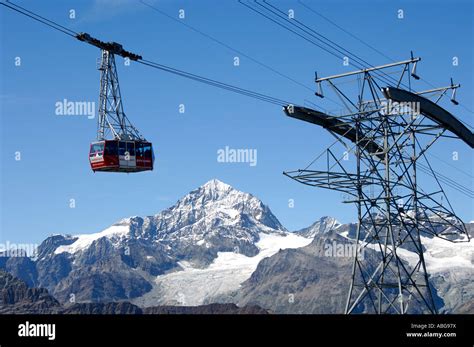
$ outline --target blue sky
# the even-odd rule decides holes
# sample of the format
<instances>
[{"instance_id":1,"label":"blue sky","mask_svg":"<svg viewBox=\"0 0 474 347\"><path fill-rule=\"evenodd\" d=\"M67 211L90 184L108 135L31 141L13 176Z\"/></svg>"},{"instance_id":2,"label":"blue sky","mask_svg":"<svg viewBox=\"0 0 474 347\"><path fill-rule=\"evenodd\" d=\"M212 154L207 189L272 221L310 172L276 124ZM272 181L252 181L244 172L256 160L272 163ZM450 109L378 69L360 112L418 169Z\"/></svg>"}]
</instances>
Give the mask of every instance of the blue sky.
<instances>
[{"instance_id":1,"label":"blue sky","mask_svg":"<svg viewBox=\"0 0 474 347\"><path fill-rule=\"evenodd\" d=\"M1 242L39 242L51 233L95 233L125 216L154 214L171 205L186 193L214 177L261 198L288 229L293 230L307 226L323 215L331 215L343 222L354 221L355 207L342 204L340 193L306 187L281 175L284 170L302 168L333 141L333 137L322 129L285 117L280 107L210 87L137 64L124 66L121 57L117 60L125 113L155 147L155 171L146 173L129 175L91 173L88 161L88 149L96 134L96 121L83 116L55 116L55 103L64 99L76 101L98 101L99 73L96 67L99 50L64 35L1 7L0 11L1 61L0 95L1 101ZM91 1L17 1L22 5L77 31L84 31L103 40L121 42L125 48L151 60L301 104L307 99L327 109L336 110L338 106L317 98L309 91L265 69L244 57L240 57L240 67L233 66L234 53L147 8L136 1L95 0ZM457 97L465 107L473 111L473 5L471 1L359 1L356 7L351 1L306 1L307 4L389 56L399 60L408 58L411 49L423 59L417 72L434 85L448 85L450 77L462 84ZM313 86L314 70L324 75L354 70L335 58L253 13L234 1L154 1L155 6L177 18L179 9L185 9L186 22L304 84ZM436 145L432 162L435 169L472 188L473 159L471 151L459 141L448 140ZM298 19L374 64L389 63L386 59L310 12L294 1L272 1L283 10L293 8ZM225 147L258 149L258 164L253 168L247 163L217 163L217 150ZM474 204L467 197L447 188L447 192L456 211L465 220L474 220ZM473 114L460 106L456 107L448 103L443 105L461 119L473 124ZM406 13L403 21L396 17L400 7ZM452 151L459 151L459 161L451 161ZM421 81L414 87L419 90L429 88ZM452 66L452 56L459 57L459 66ZM69 19L69 9L75 9L76 19ZM180 103L186 106L185 114L178 113ZM14 160L16 151L21 152L21 161ZM21 57L21 66L15 66L15 57ZM70 199L75 199L75 208L69 208ZM294 207L289 209L288 200L294 199ZM456 167L448 166L438 157Z\"/></svg>"}]
</instances>

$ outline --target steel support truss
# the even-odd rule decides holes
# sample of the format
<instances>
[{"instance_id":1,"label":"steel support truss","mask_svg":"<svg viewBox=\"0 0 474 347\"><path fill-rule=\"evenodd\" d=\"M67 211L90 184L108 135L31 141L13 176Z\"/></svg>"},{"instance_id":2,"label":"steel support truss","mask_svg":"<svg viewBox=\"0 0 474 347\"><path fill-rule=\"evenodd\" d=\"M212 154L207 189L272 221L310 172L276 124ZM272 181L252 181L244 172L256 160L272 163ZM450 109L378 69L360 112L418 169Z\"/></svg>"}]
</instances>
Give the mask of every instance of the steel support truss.
<instances>
[{"instance_id":1,"label":"steel support truss","mask_svg":"<svg viewBox=\"0 0 474 347\"><path fill-rule=\"evenodd\" d=\"M124 113L119 83L114 54L108 50L102 49L100 63L98 68L101 72L100 81L100 89L97 140L111 139L124 140L145 140L138 131L130 122Z\"/></svg>"},{"instance_id":2,"label":"steel support truss","mask_svg":"<svg viewBox=\"0 0 474 347\"><path fill-rule=\"evenodd\" d=\"M283 173L289 177L306 185L340 191L345 197L345 202L355 204L357 211L357 229L354 236L357 247L352 270L345 313L437 313L436 298L427 273L421 236L439 237L452 241L459 241L461 233L464 241L469 239L464 223L455 214L426 156L426 151L443 136L447 130L417 111L416 105L400 105L393 107L384 95L380 80L382 70L395 67L403 67L393 86L400 87L404 81L410 85L416 66L410 71L410 66L419 62L418 57L406 61L329 77L317 79L318 91L317 95L323 97L320 83L325 82L347 107L345 115L325 117L323 126L336 137L336 141L345 147L344 154L329 147L319 159L325 162L316 170L307 168ZM351 92L357 96L352 98L335 84L334 79L358 76L358 90ZM438 187L432 191L426 191L420 186L419 171L431 175ZM441 95L436 102L450 89L455 90L459 85L450 86L417 93L417 95L435 93ZM401 255L408 250L417 256L409 261ZM292 117L291 112L298 112L294 105L288 105L285 112ZM296 114L295 118L304 119Z\"/></svg>"}]
</instances>

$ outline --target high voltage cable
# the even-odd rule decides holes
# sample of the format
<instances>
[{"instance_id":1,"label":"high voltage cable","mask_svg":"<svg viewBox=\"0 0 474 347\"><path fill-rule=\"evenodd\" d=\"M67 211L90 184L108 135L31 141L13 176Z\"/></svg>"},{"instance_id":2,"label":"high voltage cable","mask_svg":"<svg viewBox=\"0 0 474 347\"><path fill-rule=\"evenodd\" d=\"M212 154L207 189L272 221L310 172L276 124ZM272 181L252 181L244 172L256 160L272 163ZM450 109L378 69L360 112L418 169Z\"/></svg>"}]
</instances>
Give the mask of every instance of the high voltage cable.
<instances>
[{"instance_id":1,"label":"high voltage cable","mask_svg":"<svg viewBox=\"0 0 474 347\"><path fill-rule=\"evenodd\" d=\"M253 2L268 12L266 14L255 7L243 2L242 0L239 0L239 3L271 21L323 50L328 53L339 59L343 58L336 53L344 54L345 51L357 64L349 63L357 68L362 69L372 67L372 65L355 54L350 52L343 47L332 41L296 19L288 19L286 13L264 0L261 3L256 0ZM429 175L435 177L436 174L439 176L438 179L453 189L471 198L474 198L474 191L469 188L462 185L446 176L438 173L433 173L429 167L420 164L420 170ZM390 84L392 80L398 83L394 78L383 71L379 71L385 76L378 75L378 79ZM280 20L291 25L297 29L307 34L309 37L291 28L284 24ZM385 55L360 39L358 40L363 42L372 49L383 55ZM273 10L264 5L272 6ZM315 43L311 38L319 41ZM402 82L401 85L407 87ZM269 11L273 16L269 15ZM342 31L346 31L340 27ZM367 65L362 64L361 61ZM273 17L279 18L279 20ZM326 41L325 43L322 39ZM320 43L324 45L323 47Z\"/></svg>"},{"instance_id":2,"label":"high voltage cable","mask_svg":"<svg viewBox=\"0 0 474 347\"><path fill-rule=\"evenodd\" d=\"M283 19L287 22L293 25L298 27L295 22L300 25L299 29L308 32L300 28L302 27L308 30L314 34L308 33L315 38L319 37L318 39L321 43L321 38L326 42L325 44L336 50L338 52L342 54L346 53L353 58L355 57L358 64L359 64L364 68L373 67L373 65L354 53L353 53L346 49L342 46L331 40L314 29L306 25L300 21L298 19L294 18L290 20L287 16L287 14L265 0L263 0L263 3L271 7L280 13L279 17ZM398 81L384 72L385 71L379 70L381 71L375 71L375 73L385 75L384 80L386 82L390 80L393 82L397 83ZM259 4L266 8L266 7L255 1L255 3Z\"/></svg>"},{"instance_id":3,"label":"high voltage cable","mask_svg":"<svg viewBox=\"0 0 474 347\"><path fill-rule=\"evenodd\" d=\"M335 53L330 51L311 40L306 37L287 27L258 10L254 8L243 2L241 1L243 0L238 0L239 3L257 13L268 19L278 25L292 32L296 35L313 44L339 59L340 59L340 56L336 55Z\"/></svg>"},{"instance_id":4,"label":"high voltage cable","mask_svg":"<svg viewBox=\"0 0 474 347\"><path fill-rule=\"evenodd\" d=\"M376 52L387 59L392 61L394 60L363 40L356 36L328 18L315 10L304 3L300 0L298 0L299 5L300 4L311 12L312 12L322 18L350 36L363 44Z\"/></svg>"},{"instance_id":5,"label":"high voltage cable","mask_svg":"<svg viewBox=\"0 0 474 347\"><path fill-rule=\"evenodd\" d=\"M140 63L164 71L216 87L277 105L284 106L291 103L283 100L242 88L194 74L151 61L141 60ZM0 2L0 4L6 7L67 35L76 38L78 33L53 21L39 15L18 5L8 2ZM312 89L285 75L284 75L265 64L260 62L214 38L186 24L185 25L192 29L222 45L247 57L253 61L292 81L308 89ZM294 31L239 0L241 4L260 14L288 30L317 46L336 57L341 58L337 55L302 35ZM145 5L149 6L167 16L167 15L146 3L141 1ZM269 3L268 5L277 8ZM255 2L261 6L265 7L257 2ZM329 46L334 49L330 44ZM388 77L392 78L386 74ZM343 48L347 52L349 52Z\"/></svg>"},{"instance_id":6,"label":"high voltage cable","mask_svg":"<svg viewBox=\"0 0 474 347\"><path fill-rule=\"evenodd\" d=\"M474 190L470 189L470 188L463 185L444 175L438 172L433 170L436 175L447 182L448 182L453 186L455 186L459 188L460 189L464 190L469 194L474 196ZM423 168L428 170L430 168L425 165L420 163L418 163L419 166L420 164Z\"/></svg>"},{"instance_id":7,"label":"high voltage cable","mask_svg":"<svg viewBox=\"0 0 474 347\"><path fill-rule=\"evenodd\" d=\"M298 3L307 9L311 12L317 15L325 20L340 30L344 32L356 40L360 42L372 50L385 58L391 62L394 62L395 60L368 43L359 37L355 35L336 23L313 8L304 3L300 0L298 0ZM420 76L420 80L432 88L437 88L434 84L428 81ZM474 111L465 106L463 103L459 102L459 105L465 110L470 113L474 113ZM472 129L474 129L474 126L465 121L461 121L466 125Z\"/></svg>"},{"instance_id":8,"label":"high voltage cable","mask_svg":"<svg viewBox=\"0 0 474 347\"><path fill-rule=\"evenodd\" d=\"M179 20L156 7L142 0L139 1L146 6L165 17L175 22L180 24L208 39L218 44L227 49L247 58L257 64L282 77L310 91L314 93L314 89L305 84L300 82L289 76L279 71L265 63L256 59L252 57L248 54L239 50L220 40L185 22L186 21ZM329 97L325 97L330 101L338 106L343 107L340 103Z\"/></svg>"},{"instance_id":9,"label":"high voltage cable","mask_svg":"<svg viewBox=\"0 0 474 347\"><path fill-rule=\"evenodd\" d=\"M444 160L437 156L431 153L428 153L429 156L433 157L438 160L442 162L456 170L473 179L474 177L473 175L459 168L445 160Z\"/></svg>"},{"instance_id":10,"label":"high voltage cable","mask_svg":"<svg viewBox=\"0 0 474 347\"><path fill-rule=\"evenodd\" d=\"M151 5L144 1L140 0L142 4L150 8L156 12L176 22L205 37L226 48L240 55L269 70L290 81L310 91L314 91L312 88L296 80L291 77L286 75L264 63L258 60L239 50L234 48L222 41L184 22L173 17L161 10L156 7Z\"/></svg>"},{"instance_id":11,"label":"high voltage cable","mask_svg":"<svg viewBox=\"0 0 474 347\"><path fill-rule=\"evenodd\" d=\"M174 68L161 64L156 63L151 61L142 59L137 61L139 63L174 74L190 79L213 86L228 90L237 93L248 96L281 106L285 106L292 103L287 101L279 99L263 94L255 92L242 88L238 87L214 80L205 77L190 73Z\"/></svg>"},{"instance_id":12,"label":"high voltage cable","mask_svg":"<svg viewBox=\"0 0 474 347\"><path fill-rule=\"evenodd\" d=\"M419 163L417 166L421 171L430 176L437 179L441 182L453 189L470 198L474 198L474 191L464 186L457 184L452 180L442 175L438 173L440 172L433 173L431 169L428 167Z\"/></svg>"},{"instance_id":13,"label":"high voltage cable","mask_svg":"<svg viewBox=\"0 0 474 347\"><path fill-rule=\"evenodd\" d=\"M79 34L70 29L50 20L43 17L18 5L9 2L5 3L6 2L0 2L0 4L15 11L28 17L32 19L48 26L63 33L72 37L74 37ZM18 7L16 8L12 6Z\"/></svg>"},{"instance_id":14,"label":"high voltage cable","mask_svg":"<svg viewBox=\"0 0 474 347\"><path fill-rule=\"evenodd\" d=\"M148 60L139 59L137 62L147 66L177 75L202 83L253 98L269 103L281 106L285 106L292 103L260 93L253 91L201 76ZM10 2L0 2L0 4L8 8L28 17L48 26L69 36L76 38L80 34L51 20L41 16L31 11Z\"/></svg>"},{"instance_id":15,"label":"high voltage cable","mask_svg":"<svg viewBox=\"0 0 474 347\"><path fill-rule=\"evenodd\" d=\"M303 29L301 25L295 24L296 19L288 19L285 13L279 10L277 10L284 14L283 16L270 9L257 1L253 2L265 10L271 12L275 16L294 26L297 29L304 32L308 37L286 25L258 9L245 3L241 0L239 0L239 3L287 30L316 46L340 60L344 58L345 54L341 50L322 40L315 35L308 31L309 30L315 31L307 26L308 29ZM372 65L364 66L355 55L344 49L356 63L349 61L349 64L359 69L364 69ZM386 73L382 71L378 72L377 71L373 73L377 75L379 79L392 86L393 82L381 75ZM397 83L397 81L390 76L388 77ZM333 50L341 54L342 52L342 56L337 54ZM264 1L266 5L273 6L267 3ZM313 40L319 41L317 43ZM318 35L323 36L318 33ZM326 38L326 40L330 40Z\"/></svg>"}]
</instances>

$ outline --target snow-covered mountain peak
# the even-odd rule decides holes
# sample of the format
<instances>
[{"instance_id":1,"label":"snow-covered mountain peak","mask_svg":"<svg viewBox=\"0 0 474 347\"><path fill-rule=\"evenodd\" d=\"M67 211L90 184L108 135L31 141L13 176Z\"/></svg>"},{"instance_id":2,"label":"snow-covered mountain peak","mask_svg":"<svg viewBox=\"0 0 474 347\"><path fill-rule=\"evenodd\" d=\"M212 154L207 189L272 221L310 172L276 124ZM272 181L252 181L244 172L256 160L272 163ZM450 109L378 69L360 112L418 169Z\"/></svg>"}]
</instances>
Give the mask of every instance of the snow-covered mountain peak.
<instances>
[{"instance_id":1,"label":"snow-covered mountain peak","mask_svg":"<svg viewBox=\"0 0 474 347\"><path fill-rule=\"evenodd\" d=\"M76 235L71 241L61 239L54 243L54 254L77 254L102 243L118 249L124 248L131 242L144 242L154 246L159 244L170 249L174 257L189 259L197 259L204 258L207 263L217 256L217 252L235 251L248 256L257 254L259 251L255 244L260 240L260 234L287 234L286 230L266 205L253 195L240 191L221 181L214 179L187 194L174 205L153 216L144 217L134 216L123 219L101 232L93 234Z\"/></svg>"},{"instance_id":2,"label":"snow-covered mountain peak","mask_svg":"<svg viewBox=\"0 0 474 347\"><path fill-rule=\"evenodd\" d=\"M325 234L333 230L337 229L342 225L333 217L327 216L323 216L317 221L308 227L302 229L296 232L298 234L305 237L313 238L317 235Z\"/></svg>"},{"instance_id":3,"label":"snow-covered mountain peak","mask_svg":"<svg viewBox=\"0 0 474 347\"><path fill-rule=\"evenodd\" d=\"M192 191L179 201L177 203L186 204L190 204L198 203L205 204L209 202L213 203L217 201L222 201L227 204L230 201L238 199L242 200L246 200L252 198L250 194L239 191L235 189L231 186L217 179L212 179L204 184L198 188Z\"/></svg>"},{"instance_id":4,"label":"snow-covered mountain peak","mask_svg":"<svg viewBox=\"0 0 474 347\"><path fill-rule=\"evenodd\" d=\"M174 230L192 224L204 223L211 229L218 226L227 225L246 227L257 224L259 229L263 228L274 229L280 231L287 231L272 213L269 208L253 195L240 191L225 183L216 179L213 179L191 192L181 199L173 206L162 212L154 216L155 221L171 220L175 221L172 225Z\"/></svg>"},{"instance_id":5,"label":"snow-covered mountain peak","mask_svg":"<svg viewBox=\"0 0 474 347\"><path fill-rule=\"evenodd\" d=\"M220 191L224 192L234 188L231 187L231 186L217 179L213 179L203 184L200 188L206 191L212 192L213 191Z\"/></svg>"}]
</instances>

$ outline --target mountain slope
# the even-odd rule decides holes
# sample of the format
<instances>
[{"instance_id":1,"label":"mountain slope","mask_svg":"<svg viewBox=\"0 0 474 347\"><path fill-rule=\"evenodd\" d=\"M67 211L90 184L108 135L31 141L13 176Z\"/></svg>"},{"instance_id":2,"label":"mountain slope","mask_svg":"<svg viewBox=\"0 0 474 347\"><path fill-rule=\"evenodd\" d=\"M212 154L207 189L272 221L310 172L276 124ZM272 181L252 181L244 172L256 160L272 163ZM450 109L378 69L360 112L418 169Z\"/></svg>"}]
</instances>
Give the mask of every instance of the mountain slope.
<instances>
[{"instance_id":1,"label":"mountain slope","mask_svg":"<svg viewBox=\"0 0 474 347\"><path fill-rule=\"evenodd\" d=\"M237 294L236 301L241 305L258 305L266 308L275 313L290 313L294 314L309 313L316 313L323 314L343 312L344 308L352 262L352 258L335 258L325 256L325 247L335 241L342 244L350 242L341 236L337 235L333 230L325 234L320 234L308 245L302 248L282 250L273 256L265 259L260 262L256 270L247 281L243 283L241 291Z\"/></svg>"},{"instance_id":2,"label":"mountain slope","mask_svg":"<svg viewBox=\"0 0 474 347\"><path fill-rule=\"evenodd\" d=\"M324 216L310 226L297 231L295 233L304 237L313 239L317 235L325 234L333 230L337 230L342 225L334 217Z\"/></svg>"},{"instance_id":3,"label":"mountain slope","mask_svg":"<svg viewBox=\"0 0 474 347\"><path fill-rule=\"evenodd\" d=\"M128 302L86 303L81 303L62 305L57 301L43 288L29 288L26 283L1 270L0 271L0 314L108 314L106 315L115 314L266 314L267 311L257 306L246 306L240 307L234 304L217 304L189 307L180 306L176 307L170 306L160 306L143 309Z\"/></svg>"},{"instance_id":4,"label":"mountain slope","mask_svg":"<svg viewBox=\"0 0 474 347\"><path fill-rule=\"evenodd\" d=\"M215 260L207 268L197 268L185 263L180 263L183 270L156 277L153 290L134 300L133 303L144 307L158 305L200 305L215 302L234 302L233 294L240 289L240 285L252 275L262 259L273 255L282 249L290 249L302 247L308 244L312 240L292 234L262 234L259 241L255 245L259 250L258 254L251 257L233 252L220 252Z\"/></svg>"},{"instance_id":5,"label":"mountain slope","mask_svg":"<svg viewBox=\"0 0 474 347\"><path fill-rule=\"evenodd\" d=\"M126 218L98 233L78 235L57 235L49 237L39 246L37 259L33 264L31 284L46 288L62 302L73 300L77 302L99 302L125 300L141 297L156 287L156 278L190 270L213 269L225 254L236 255L245 259L254 257L250 266L238 276L231 276L233 283L228 285L233 289L249 276L256 265L256 260L263 249L258 243L267 236L284 238L289 234L265 204L250 194L241 192L218 180L211 180L182 198L173 206L153 216ZM26 266L8 259L11 272ZM305 238L299 237L298 247Z\"/></svg>"},{"instance_id":6,"label":"mountain slope","mask_svg":"<svg viewBox=\"0 0 474 347\"><path fill-rule=\"evenodd\" d=\"M350 278L351 257L327 256L323 253L324 246L335 242L339 244L353 243L357 228L355 223L341 224L331 217L323 217L308 227L293 233L288 232L266 206L254 196L237 190L219 180L212 180L188 194L171 207L153 216L125 218L98 233L78 235L55 235L48 238L38 248L37 259L33 260L21 254L14 256L0 256L0 267L25 281L27 285L44 287L62 303L76 302L75 311L133 312L136 305L145 308L160 305L194 306L217 302L221 303L256 304L279 313L342 313ZM474 298L474 243L453 243L425 235L422 240L431 281L440 297L440 311L448 313L468 310ZM398 252L408 265L415 265L416 256L411 247L405 247ZM131 306L118 306L110 304L104 306L84 305L91 302L108 303L129 301ZM473 236L474 224L467 224L469 232Z\"/></svg>"},{"instance_id":7,"label":"mountain slope","mask_svg":"<svg viewBox=\"0 0 474 347\"><path fill-rule=\"evenodd\" d=\"M218 180L212 180L186 195L173 206L154 216L142 218L138 217L130 219L130 232L133 237L155 240L169 247L177 258L202 263L203 257L208 261L202 265L207 265L217 256L217 252L235 252L249 256L257 255L258 250L255 244L259 239L259 233L284 233L286 230L268 208L258 199L250 194L241 192Z\"/></svg>"},{"instance_id":8,"label":"mountain slope","mask_svg":"<svg viewBox=\"0 0 474 347\"><path fill-rule=\"evenodd\" d=\"M320 220L303 231L311 230L310 234L316 237L309 246L292 250L285 250L261 261L254 273L242 286L235 299L237 303L244 305L255 304L277 313L343 313L350 278L353 259L351 256L345 257L324 254L325 247L334 244L354 244L352 238L355 234L355 224L345 224L329 231L313 232L315 228L319 231ZM435 290L435 297L440 313L464 313L471 307L474 300L474 247L474 241L455 243L435 237L422 236L426 266L430 275L429 279ZM408 249L399 249L398 253L407 265L412 267L416 265L417 255ZM467 228L472 231L474 224L467 224ZM417 312L417 308L412 306L411 313Z\"/></svg>"},{"instance_id":9,"label":"mountain slope","mask_svg":"<svg viewBox=\"0 0 474 347\"><path fill-rule=\"evenodd\" d=\"M0 270L0 314L10 314L45 313L56 313L60 308L59 302L50 295L47 290L40 288L31 288L24 282L4 271Z\"/></svg>"}]
</instances>

